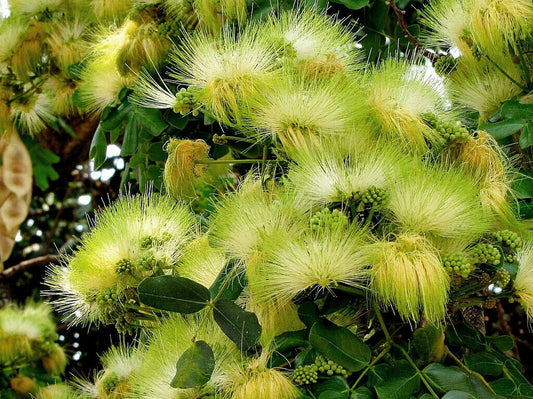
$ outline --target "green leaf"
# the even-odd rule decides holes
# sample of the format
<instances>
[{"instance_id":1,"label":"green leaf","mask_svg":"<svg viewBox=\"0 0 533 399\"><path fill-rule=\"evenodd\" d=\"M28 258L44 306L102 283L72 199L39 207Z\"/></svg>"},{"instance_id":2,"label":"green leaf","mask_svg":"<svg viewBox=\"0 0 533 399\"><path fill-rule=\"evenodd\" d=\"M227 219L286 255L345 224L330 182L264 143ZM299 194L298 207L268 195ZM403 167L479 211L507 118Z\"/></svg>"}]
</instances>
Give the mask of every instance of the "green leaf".
<instances>
[{"instance_id":1,"label":"green leaf","mask_svg":"<svg viewBox=\"0 0 533 399\"><path fill-rule=\"evenodd\" d=\"M465 346L476 351L481 351L486 349L486 345L485 340L483 336L478 330L471 326L468 322L464 321L463 323L452 325L447 327L446 334L447 340L450 345L462 347Z\"/></svg>"},{"instance_id":2,"label":"green leaf","mask_svg":"<svg viewBox=\"0 0 533 399\"><path fill-rule=\"evenodd\" d=\"M384 381L374 387L379 398L386 399L407 399L420 389L420 377L415 369L406 361L402 361L396 363L390 368Z\"/></svg>"},{"instance_id":3,"label":"green leaf","mask_svg":"<svg viewBox=\"0 0 533 399\"><path fill-rule=\"evenodd\" d=\"M168 155L168 154L163 148L163 147L165 143L160 141L152 143L151 142L148 152L148 156L151 161L156 162L166 162Z\"/></svg>"},{"instance_id":4,"label":"green leaf","mask_svg":"<svg viewBox=\"0 0 533 399\"><path fill-rule=\"evenodd\" d=\"M341 392L329 390L323 392L319 395L318 399L349 399L348 393Z\"/></svg>"},{"instance_id":5,"label":"green leaf","mask_svg":"<svg viewBox=\"0 0 533 399\"><path fill-rule=\"evenodd\" d=\"M341 4L352 10L357 10L367 6L369 4L369 0L333 0L332 2L334 3Z\"/></svg>"},{"instance_id":6,"label":"green leaf","mask_svg":"<svg viewBox=\"0 0 533 399\"><path fill-rule=\"evenodd\" d=\"M87 105L86 104L83 98L80 93L80 90L78 89L76 90L75 90L71 98L72 100L73 105L79 108L83 108Z\"/></svg>"},{"instance_id":7,"label":"green leaf","mask_svg":"<svg viewBox=\"0 0 533 399\"><path fill-rule=\"evenodd\" d=\"M208 126L211 125L216 122L216 120L208 115L206 114L204 114L204 125Z\"/></svg>"},{"instance_id":8,"label":"green leaf","mask_svg":"<svg viewBox=\"0 0 533 399\"><path fill-rule=\"evenodd\" d=\"M480 399L468 393L461 391L453 390L448 392L441 398L444 399Z\"/></svg>"},{"instance_id":9,"label":"green leaf","mask_svg":"<svg viewBox=\"0 0 533 399\"><path fill-rule=\"evenodd\" d=\"M315 363L316 357L316 352L312 349L308 349L298 353L295 357L294 364L294 368L301 366Z\"/></svg>"},{"instance_id":10,"label":"green leaf","mask_svg":"<svg viewBox=\"0 0 533 399\"><path fill-rule=\"evenodd\" d=\"M133 90L127 87L123 87L119 92L118 97L120 102L125 102L130 94L133 93Z\"/></svg>"},{"instance_id":11,"label":"green leaf","mask_svg":"<svg viewBox=\"0 0 533 399\"><path fill-rule=\"evenodd\" d=\"M486 337L487 342L492 346L498 349L503 352L509 351L509 350L513 349L514 345L513 339L509 336L507 335L504 335L500 336Z\"/></svg>"},{"instance_id":12,"label":"green leaf","mask_svg":"<svg viewBox=\"0 0 533 399\"><path fill-rule=\"evenodd\" d=\"M370 348L358 337L346 328L326 325L318 322L311 327L309 340L312 346L328 359L338 363L349 371L354 372L362 369L369 364L371 356Z\"/></svg>"},{"instance_id":13,"label":"green leaf","mask_svg":"<svg viewBox=\"0 0 533 399\"><path fill-rule=\"evenodd\" d=\"M81 74L83 70L84 64L84 62L78 62L73 64L72 64L67 67L67 73L70 78L75 79L81 79Z\"/></svg>"},{"instance_id":14,"label":"green leaf","mask_svg":"<svg viewBox=\"0 0 533 399\"><path fill-rule=\"evenodd\" d=\"M448 367L438 363L430 363L423 371L425 376L437 392L443 393L452 390L458 390L471 393L474 393L473 388L466 373L454 367Z\"/></svg>"},{"instance_id":15,"label":"green leaf","mask_svg":"<svg viewBox=\"0 0 533 399\"><path fill-rule=\"evenodd\" d=\"M411 342L414 349L424 363L427 363L433 361L438 361L442 358L444 351L444 338L445 340L444 332L442 328L430 325L426 327L417 329L414 333Z\"/></svg>"},{"instance_id":16,"label":"green leaf","mask_svg":"<svg viewBox=\"0 0 533 399\"><path fill-rule=\"evenodd\" d=\"M493 393L491 389L485 385L485 382L480 379L480 378L473 374L469 374L469 379L474 389L475 394L474 396L479 399L499 399L497 395Z\"/></svg>"},{"instance_id":17,"label":"green leaf","mask_svg":"<svg viewBox=\"0 0 533 399\"><path fill-rule=\"evenodd\" d=\"M532 219L533 217L533 202L525 201L513 201L511 205L514 211L519 215L520 219Z\"/></svg>"},{"instance_id":18,"label":"green leaf","mask_svg":"<svg viewBox=\"0 0 533 399\"><path fill-rule=\"evenodd\" d=\"M41 164L42 165L34 165L33 170L35 181L35 183L41 190L46 191L50 186L49 181L56 181L59 177L59 175L54 168L50 166L46 166Z\"/></svg>"},{"instance_id":19,"label":"green leaf","mask_svg":"<svg viewBox=\"0 0 533 399\"><path fill-rule=\"evenodd\" d=\"M526 379L522 373L522 366L520 362L507 356L503 354L499 354L499 358L504 362L504 367L506 371L506 376L511 377L517 386L520 392L523 395L533 396L533 387L530 382Z\"/></svg>"},{"instance_id":20,"label":"green leaf","mask_svg":"<svg viewBox=\"0 0 533 399\"><path fill-rule=\"evenodd\" d=\"M509 395L514 394L517 388L514 382L511 380L507 378L500 378L500 379L493 381L492 380L489 384L491 387L497 394L502 395Z\"/></svg>"},{"instance_id":21,"label":"green leaf","mask_svg":"<svg viewBox=\"0 0 533 399\"><path fill-rule=\"evenodd\" d=\"M369 388L363 386L356 389L352 394L350 399L373 399L374 397L373 393L372 392Z\"/></svg>"},{"instance_id":22,"label":"green leaf","mask_svg":"<svg viewBox=\"0 0 533 399\"><path fill-rule=\"evenodd\" d=\"M483 375L495 376L499 376L503 371L503 363L493 355L487 352L482 352L463 356L465 363L470 369Z\"/></svg>"},{"instance_id":23,"label":"green leaf","mask_svg":"<svg viewBox=\"0 0 533 399\"><path fill-rule=\"evenodd\" d=\"M367 22L369 26L370 26L379 32L383 32L386 19L390 8L386 1L387 0L375 0L372 5L370 10L368 13L368 18Z\"/></svg>"},{"instance_id":24,"label":"green leaf","mask_svg":"<svg viewBox=\"0 0 533 399\"><path fill-rule=\"evenodd\" d=\"M215 361L214 354L210 346L204 341L195 341L190 348L185 351L179 359L176 366L176 373L170 384L172 388L179 388L184 389L197 387L201 387L209 381L213 372L215 365Z\"/></svg>"},{"instance_id":25,"label":"green leaf","mask_svg":"<svg viewBox=\"0 0 533 399\"><path fill-rule=\"evenodd\" d=\"M76 137L76 133L61 117L57 117L57 122L62 129L68 134L72 137L74 138Z\"/></svg>"},{"instance_id":26,"label":"green leaf","mask_svg":"<svg viewBox=\"0 0 533 399\"><path fill-rule=\"evenodd\" d=\"M521 148L523 149L527 148L532 145L533 145L533 122L528 122L530 123L525 124L520 134L519 143Z\"/></svg>"},{"instance_id":27,"label":"green leaf","mask_svg":"<svg viewBox=\"0 0 533 399\"><path fill-rule=\"evenodd\" d=\"M89 155L91 159L94 159L94 169L97 170L102 166L106 159L107 141L105 134L101 127L101 124L99 124L94 134L90 147Z\"/></svg>"},{"instance_id":28,"label":"green leaf","mask_svg":"<svg viewBox=\"0 0 533 399\"><path fill-rule=\"evenodd\" d=\"M311 389L315 397L319 397L322 393L327 392L343 392L349 390L349 386L345 378L338 375L336 375L329 378L324 382L312 385Z\"/></svg>"},{"instance_id":29,"label":"green leaf","mask_svg":"<svg viewBox=\"0 0 533 399\"><path fill-rule=\"evenodd\" d=\"M166 123L167 122L173 127L179 130L183 130L187 125L189 121L189 116L185 115L182 115L178 113L174 113L171 109L164 113L165 119Z\"/></svg>"},{"instance_id":30,"label":"green leaf","mask_svg":"<svg viewBox=\"0 0 533 399\"><path fill-rule=\"evenodd\" d=\"M234 272L236 268L240 267L236 261L230 260L224 268L219 273L209 289L211 293L211 297L214 298L218 296L223 287L223 291L219 297L221 299L236 300L244 288L243 280L245 278L242 271Z\"/></svg>"},{"instance_id":31,"label":"green leaf","mask_svg":"<svg viewBox=\"0 0 533 399\"><path fill-rule=\"evenodd\" d=\"M306 326L306 327L311 328L315 323L320 322L319 310L317 305L313 302L305 302L298 307L298 315L300 319Z\"/></svg>"},{"instance_id":32,"label":"green leaf","mask_svg":"<svg viewBox=\"0 0 533 399\"><path fill-rule=\"evenodd\" d=\"M367 382L367 387L373 387L380 384L385 380L391 366L385 363L379 363L371 368L368 373Z\"/></svg>"},{"instance_id":33,"label":"green leaf","mask_svg":"<svg viewBox=\"0 0 533 399\"><path fill-rule=\"evenodd\" d=\"M384 42L385 44L385 40L382 35L373 31L365 31L366 35L361 41L361 43L367 55L371 61L375 60L379 57L380 53L379 49Z\"/></svg>"},{"instance_id":34,"label":"green leaf","mask_svg":"<svg viewBox=\"0 0 533 399\"><path fill-rule=\"evenodd\" d=\"M533 104L524 104L520 103L515 99L506 101L502 104L500 113L503 119L514 119L533 120Z\"/></svg>"},{"instance_id":35,"label":"green leaf","mask_svg":"<svg viewBox=\"0 0 533 399\"><path fill-rule=\"evenodd\" d=\"M509 136L520 130L524 124L524 120L520 119L509 119L498 122L492 123L484 123L479 126L479 128L485 130L491 134L496 140L500 140Z\"/></svg>"},{"instance_id":36,"label":"green leaf","mask_svg":"<svg viewBox=\"0 0 533 399\"><path fill-rule=\"evenodd\" d=\"M513 195L518 199L528 199L533 198L533 175L531 172L521 171L520 176L517 176L517 178L514 182L512 187Z\"/></svg>"},{"instance_id":37,"label":"green leaf","mask_svg":"<svg viewBox=\"0 0 533 399\"><path fill-rule=\"evenodd\" d=\"M163 183L163 171L160 166L154 165L149 165L147 169L146 170L146 176L147 180L152 181L154 186L158 188L162 187Z\"/></svg>"},{"instance_id":38,"label":"green leaf","mask_svg":"<svg viewBox=\"0 0 533 399\"><path fill-rule=\"evenodd\" d=\"M123 141L122 143L120 155L123 156L129 156L135 154L137 150L139 138L139 131L135 116L134 114L130 114L125 128Z\"/></svg>"},{"instance_id":39,"label":"green leaf","mask_svg":"<svg viewBox=\"0 0 533 399\"><path fill-rule=\"evenodd\" d=\"M328 0L303 0L302 3L305 7L314 7L319 11L323 11L327 8L328 2Z\"/></svg>"},{"instance_id":40,"label":"green leaf","mask_svg":"<svg viewBox=\"0 0 533 399\"><path fill-rule=\"evenodd\" d=\"M262 330L255 313L245 311L231 300L225 299L221 299L214 304L213 315L215 320L225 334L234 342L240 350L247 350L253 346L259 338Z\"/></svg>"},{"instance_id":41,"label":"green leaf","mask_svg":"<svg viewBox=\"0 0 533 399\"><path fill-rule=\"evenodd\" d=\"M202 285L192 280L186 278L173 276L163 275L165 276L150 277L143 280L138 286L139 298L141 303L160 309L170 311L187 314L197 312L204 308L210 299L210 294L208 289Z\"/></svg>"},{"instance_id":42,"label":"green leaf","mask_svg":"<svg viewBox=\"0 0 533 399\"><path fill-rule=\"evenodd\" d=\"M28 149L33 167L33 172L35 184L43 191L47 190L50 186L50 181L54 181L58 179L59 175L52 165L60 161L60 157L55 154L51 151L38 145L36 141L31 136L22 134L21 133L20 137L24 144Z\"/></svg>"},{"instance_id":43,"label":"green leaf","mask_svg":"<svg viewBox=\"0 0 533 399\"><path fill-rule=\"evenodd\" d=\"M155 109L139 107L136 107L135 111L136 115L136 119L140 126L141 126L148 132L153 136L158 136L166 129L168 125L163 119L160 109Z\"/></svg>"},{"instance_id":44,"label":"green leaf","mask_svg":"<svg viewBox=\"0 0 533 399\"><path fill-rule=\"evenodd\" d=\"M309 345L307 329L286 332L275 337L272 348L279 352L283 353L291 349L302 347L306 347Z\"/></svg>"},{"instance_id":45,"label":"green leaf","mask_svg":"<svg viewBox=\"0 0 533 399\"><path fill-rule=\"evenodd\" d=\"M111 131L116 129L120 127L122 123L133 111L135 107L134 105L127 102L122 102L117 108L113 108L107 107L105 108L100 121L101 126L104 131Z\"/></svg>"},{"instance_id":46,"label":"green leaf","mask_svg":"<svg viewBox=\"0 0 533 399\"><path fill-rule=\"evenodd\" d=\"M405 37L404 33L402 29L399 25L396 25L394 32L394 36L398 39L399 39L399 43L402 45L406 45L409 43L409 39ZM407 30L408 30L410 34L416 37L420 35L420 25L416 24L412 24L412 25L407 26Z\"/></svg>"}]
</instances>

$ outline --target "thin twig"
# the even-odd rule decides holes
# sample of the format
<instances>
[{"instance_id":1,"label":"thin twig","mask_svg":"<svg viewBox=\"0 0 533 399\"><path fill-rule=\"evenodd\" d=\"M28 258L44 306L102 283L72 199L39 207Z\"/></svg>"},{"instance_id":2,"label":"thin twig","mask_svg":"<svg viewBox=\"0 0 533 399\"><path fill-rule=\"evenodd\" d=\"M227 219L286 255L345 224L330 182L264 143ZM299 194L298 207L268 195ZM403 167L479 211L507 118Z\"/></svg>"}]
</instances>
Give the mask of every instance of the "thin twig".
<instances>
[{"instance_id":1,"label":"thin twig","mask_svg":"<svg viewBox=\"0 0 533 399\"><path fill-rule=\"evenodd\" d=\"M516 342L516 338L512 332L510 327L505 318L505 311L502 304L499 299L496 303L496 307L499 327L501 332L505 334L510 336L513 342L513 353L516 359L520 361L520 356Z\"/></svg>"},{"instance_id":2,"label":"thin twig","mask_svg":"<svg viewBox=\"0 0 533 399\"><path fill-rule=\"evenodd\" d=\"M23 261L18 264L11 267L3 271L0 275L3 278L8 278L12 277L17 274L26 270L36 267L41 267L53 262L57 261L58 257L55 255L49 254L24 261Z\"/></svg>"},{"instance_id":3,"label":"thin twig","mask_svg":"<svg viewBox=\"0 0 533 399\"><path fill-rule=\"evenodd\" d=\"M438 54L437 54L426 49L422 46L418 38L409 32L407 23L404 18L405 10L401 10L397 5L394 0L390 0L385 3L390 5L394 12L397 17L398 23L405 37L414 45L415 49L421 51L424 56L428 58L433 62L434 62L443 56Z\"/></svg>"}]
</instances>

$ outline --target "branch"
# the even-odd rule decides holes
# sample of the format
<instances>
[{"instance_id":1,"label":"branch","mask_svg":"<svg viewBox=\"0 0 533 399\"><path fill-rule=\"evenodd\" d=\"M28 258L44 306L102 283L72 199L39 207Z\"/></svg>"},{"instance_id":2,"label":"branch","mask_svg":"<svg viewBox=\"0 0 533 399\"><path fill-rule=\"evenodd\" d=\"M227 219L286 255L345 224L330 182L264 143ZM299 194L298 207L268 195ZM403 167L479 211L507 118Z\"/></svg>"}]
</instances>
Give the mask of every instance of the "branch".
<instances>
[{"instance_id":1,"label":"branch","mask_svg":"<svg viewBox=\"0 0 533 399\"><path fill-rule=\"evenodd\" d=\"M41 267L49 264L50 263L54 262L58 259L57 255L49 254L24 261L20 262L20 263L9 268L3 271L0 275L3 279L12 277L17 274L28 269L36 267Z\"/></svg>"},{"instance_id":2,"label":"branch","mask_svg":"<svg viewBox=\"0 0 533 399\"><path fill-rule=\"evenodd\" d=\"M387 2L392 8L398 20L398 24L400 27L405 37L413 44L415 48L421 51L424 56L428 58L433 62L439 59L441 55L431 52L424 48L422 46L418 38L410 33L408 29L408 26L404 18L405 10L400 10L394 0L388 0Z\"/></svg>"}]
</instances>

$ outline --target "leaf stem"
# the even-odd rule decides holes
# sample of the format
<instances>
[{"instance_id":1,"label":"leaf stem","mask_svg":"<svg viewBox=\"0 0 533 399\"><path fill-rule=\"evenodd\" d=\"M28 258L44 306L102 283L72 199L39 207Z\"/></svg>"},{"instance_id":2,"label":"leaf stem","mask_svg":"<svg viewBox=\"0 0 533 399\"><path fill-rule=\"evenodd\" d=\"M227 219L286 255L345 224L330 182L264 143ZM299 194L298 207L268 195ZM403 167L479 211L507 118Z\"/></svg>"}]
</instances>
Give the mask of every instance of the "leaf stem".
<instances>
[{"instance_id":1,"label":"leaf stem","mask_svg":"<svg viewBox=\"0 0 533 399\"><path fill-rule=\"evenodd\" d=\"M528 90L528 88L517 81L506 72L494 61L487 55L485 53L485 56L498 70L512 82L524 91L527 92Z\"/></svg>"},{"instance_id":2,"label":"leaf stem","mask_svg":"<svg viewBox=\"0 0 533 399\"><path fill-rule=\"evenodd\" d=\"M376 302L373 302L373 308L375 312L377 318L385 336L388 344L400 350L404 356L414 369L415 369L421 380L424 384L433 397L439 399L438 395L435 392L420 370L405 349L399 345L394 343L387 328L380 310Z\"/></svg>"},{"instance_id":3,"label":"leaf stem","mask_svg":"<svg viewBox=\"0 0 533 399\"><path fill-rule=\"evenodd\" d=\"M362 379L371 368L386 354L390 351L391 345L388 341L384 348L373 360L361 373L351 388L351 391L354 391L357 386Z\"/></svg>"},{"instance_id":4,"label":"leaf stem","mask_svg":"<svg viewBox=\"0 0 533 399\"><path fill-rule=\"evenodd\" d=\"M335 289L342 292L350 294L354 294L360 296L365 296L366 294L364 290L355 287L343 285L335 285L337 286L333 287Z\"/></svg>"},{"instance_id":5,"label":"leaf stem","mask_svg":"<svg viewBox=\"0 0 533 399\"><path fill-rule=\"evenodd\" d=\"M416 371L422 381L432 396L438 399L439 397L433 389L427 380L424 375L417 366L412 359L405 349L401 346L397 344L393 344L394 347L400 350L406 359Z\"/></svg>"},{"instance_id":6,"label":"leaf stem","mask_svg":"<svg viewBox=\"0 0 533 399\"><path fill-rule=\"evenodd\" d=\"M268 154L268 146L265 144L263 147L262 160L261 175L263 179L265 178L265 174L267 158Z\"/></svg>"},{"instance_id":7,"label":"leaf stem","mask_svg":"<svg viewBox=\"0 0 533 399\"><path fill-rule=\"evenodd\" d=\"M493 393L495 394L494 390L492 388L484 378L482 375L472 370L465 364L454 354L450 351L448 347L445 347L445 353L451 357L459 366L469 373L474 375L481 380L486 387Z\"/></svg>"},{"instance_id":8,"label":"leaf stem","mask_svg":"<svg viewBox=\"0 0 533 399\"><path fill-rule=\"evenodd\" d=\"M517 47L517 51L520 59L520 65L522 70L523 70L526 83L528 90L529 90L533 89L533 84L530 76L530 72L525 59L524 54L520 45L518 43Z\"/></svg>"},{"instance_id":9,"label":"leaf stem","mask_svg":"<svg viewBox=\"0 0 533 399\"><path fill-rule=\"evenodd\" d=\"M389 332L386 326L380 310L379 307L375 301L373 303L373 308L382 330L388 343L392 344L393 342Z\"/></svg>"},{"instance_id":10,"label":"leaf stem","mask_svg":"<svg viewBox=\"0 0 533 399\"><path fill-rule=\"evenodd\" d=\"M244 164L255 163L259 163L263 160L261 159L241 159L237 160L222 160L202 161L197 161L194 163L199 164L208 164L206 165L215 164Z\"/></svg>"},{"instance_id":11,"label":"leaf stem","mask_svg":"<svg viewBox=\"0 0 533 399\"><path fill-rule=\"evenodd\" d=\"M230 140L234 141L245 142L255 144L257 143L257 140L235 136L227 135L223 134L219 136L220 139L225 140Z\"/></svg>"},{"instance_id":12,"label":"leaf stem","mask_svg":"<svg viewBox=\"0 0 533 399\"><path fill-rule=\"evenodd\" d=\"M125 186L128 179L130 168L130 166L129 161L126 161L121 179L120 186L120 190L118 190L122 193L124 193Z\"/></svg>"}]
</instances>

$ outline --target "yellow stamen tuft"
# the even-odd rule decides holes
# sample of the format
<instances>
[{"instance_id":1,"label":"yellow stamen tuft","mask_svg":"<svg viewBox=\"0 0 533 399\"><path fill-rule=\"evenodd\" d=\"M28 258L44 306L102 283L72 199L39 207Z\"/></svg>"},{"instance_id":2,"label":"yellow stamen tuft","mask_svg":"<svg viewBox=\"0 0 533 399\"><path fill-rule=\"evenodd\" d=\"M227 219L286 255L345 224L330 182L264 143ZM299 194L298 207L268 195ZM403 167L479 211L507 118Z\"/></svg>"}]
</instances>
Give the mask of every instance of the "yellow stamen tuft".
<instances>
[{"instance_id":1,"label":"yellow stamen tuft","mask_svg":"<svg viewBox=\"0 0 533 399\"><path fill-rule=\"evenodd\" d=\"M370 263L371 287L379 301L385 305L395 308L403 319L417 321L419 320L421 310L429 323L438 323L444 319L450 284L449 276L441 263L438 252L425 238L412 234L402 234L393 241L380 241L367 247L364 259Z\"/></svg>"}]
</instances>

